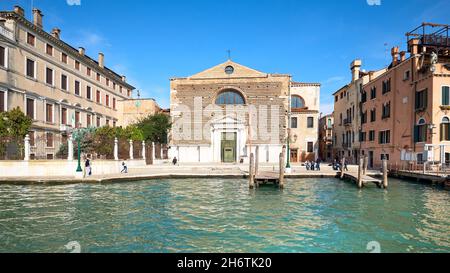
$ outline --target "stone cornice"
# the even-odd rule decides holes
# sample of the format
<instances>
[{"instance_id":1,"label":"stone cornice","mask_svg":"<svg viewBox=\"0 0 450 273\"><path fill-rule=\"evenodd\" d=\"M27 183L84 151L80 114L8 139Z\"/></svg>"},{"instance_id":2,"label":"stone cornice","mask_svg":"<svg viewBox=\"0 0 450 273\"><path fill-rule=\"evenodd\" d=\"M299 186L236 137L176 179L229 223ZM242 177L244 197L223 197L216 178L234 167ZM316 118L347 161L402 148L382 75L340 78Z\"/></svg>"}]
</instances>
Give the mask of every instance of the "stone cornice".
<instances>
[{"instance_id":1,"label":"stone cornice","mask_svg":"<svg viewBox=\"0 0 450 273\"><path fill-rule=\"evenodd\" d=\"M33 31L40 36L58 46L64 50L64 54L65 52L76 60L78 60L94 70L110 78L129 89L133 90L136 88L131 85L123 81L121 76L115 72L106 67L104 68L100 67L97 61L85 55L84 56L79 54L78 50L61 40L54 37L41 28L37 27L32 23L23 17L18 15L14 12L8 12L0 11L0 17L13 20L21 24L25 27Z\"/></svg>"}]
</instances>

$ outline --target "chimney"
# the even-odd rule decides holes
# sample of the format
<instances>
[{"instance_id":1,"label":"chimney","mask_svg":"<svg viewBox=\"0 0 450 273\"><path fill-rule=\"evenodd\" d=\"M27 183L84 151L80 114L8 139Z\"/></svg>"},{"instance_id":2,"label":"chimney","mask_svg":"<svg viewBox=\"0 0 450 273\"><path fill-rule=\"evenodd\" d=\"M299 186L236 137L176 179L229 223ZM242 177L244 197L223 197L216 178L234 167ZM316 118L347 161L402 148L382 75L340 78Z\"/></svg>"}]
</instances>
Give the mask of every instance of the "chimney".
<instances>
[{"instance_id":1,"label":"chimney","mask_svg":"<svg viewBox=\"0 0 450 273\"><path fill-rule=\"evenodd\" d=\"M408 41L408 50L411 55L417 55L419 50L419 39L415 38Z\"/></svg>"},{"instance_id":2,"label":"chimney","mask_svg":"<svg viewBox=\"0 0 450 273\"><path fill-rule=\"evenodd\" d=\"M126 76L122 75L122 81L125 82L126 82Z\"/></svg>"},{"instance_id":3,"label":"chimney","mask_svg":"<svg viewBox=\"0 0 450 273\"><path fill-rule=\"evenodd\" d=\"M25 13L23 8L17 5L15 6L14 7L14 12L20 16L24 17Z\"/></svg>"},{"instance_id":4,"label":"chimney","mask_svg":"<svg viewBox=\"0 0 450 273\"><path fill-rule=\"evenodd\" d=\"M103 53L99 53L98 58L98 63L101 68L104 68L104 55Z\"/></svg>"},{"instance_id":5,"label":"chimney","mask_svg":"<svg viewBox=\"0 0 450 273\"><path fill-rule=\"evenodd\" d=\"M33 9L33 22L35 26L42 29L43 27L43 16L42 12L38 9L34 8L36 9Z\"/></svg>"},{"instance_id":6,"label":"chimney","mask_svg":"<svg viewBox=\"0 0 450 273\"><path fill-rule=\"evenodd\" d=\"M358 59L352 62L350 66L352 73L352 82L353 82L357 81L360 77L360 71L362 63L362 61Z\"/></svg>"},{"instance_id":7,"label":"chimney","mask_svg":"<svg viewBox=\"0 0 450 273\"><path fill-rule=\"evenodd\" d=\"M398 63L399 47L393 47L391 50L392 62L393 66L396 66Z\"/></svg>"},{"instance_id":8,"label":"chimney","mask_svg":"<svg viewBox=\"0 0 450 273\"><path fill-rule=\"evenodd\" d=\"M406 60L406 52L405 51L401 51L400 54L400 61L403 62Z\"/></svg>"},{"instance_id":9,"label":"chimney","mask_svg":"<svg viewBox=\"0 0 450 273\"><path fill-rule=\"evenodd\" d=\"M58 28L53 28L52 32L52 36L57 39L59 40L60 38L61 30Z\"/></svg>"},{"instance_id":10,"label":"chimney","mask_svg":"<svg viewBox=\"0 0 450 273\"><path fill-rule=\"evenodd\" d=\"M85 55L85 49L83 47L79 47L79 54L83 56Z\"/></svg>"}]
</instances>

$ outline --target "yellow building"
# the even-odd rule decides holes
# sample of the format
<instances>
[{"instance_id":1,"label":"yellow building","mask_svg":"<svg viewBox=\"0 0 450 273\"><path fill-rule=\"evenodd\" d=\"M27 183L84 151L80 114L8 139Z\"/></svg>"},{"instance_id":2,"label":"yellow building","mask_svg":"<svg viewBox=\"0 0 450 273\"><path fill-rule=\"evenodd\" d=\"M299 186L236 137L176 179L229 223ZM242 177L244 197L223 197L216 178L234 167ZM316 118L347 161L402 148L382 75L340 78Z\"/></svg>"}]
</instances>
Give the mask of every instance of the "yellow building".
<instances>
[{"instance_id":1,"label":"yellow building","mask_svg":"<svg viewBox=\"0 0 450 273\"><path fill-rule=\"evenodd\" d=\"M0 11L0 111L6 111L18 107L34 120L30 135L32 158L50 159L54 158L61 143L65 142L68 136L74 128L83 127L97 127L106 125L115 126L119 123L122 114L119 104L131 98L134 87L126 82L126 77L118 74L105 66L105 56L101 52L96 60L86 56L84 48L75 49L60 39L61 31L54 27L50 34L44 30L43 13L37 9L33 9L33 22L28 21L25 17L24 10L17 5L13 11Z\"/></svg>"},{"instance_id":2,"label":"yellow building","mask_svg":"<svg viewBox=\"0 0 450 273\"><path fill-rule=\"evenodd\" d=\"M291 95L291 140L290 159L292 163L310 161L315 161L319 154L318 127L320 112L320 84L316 83L306 83L292 82L290 91Z\"/></svg>"}]
</instances>

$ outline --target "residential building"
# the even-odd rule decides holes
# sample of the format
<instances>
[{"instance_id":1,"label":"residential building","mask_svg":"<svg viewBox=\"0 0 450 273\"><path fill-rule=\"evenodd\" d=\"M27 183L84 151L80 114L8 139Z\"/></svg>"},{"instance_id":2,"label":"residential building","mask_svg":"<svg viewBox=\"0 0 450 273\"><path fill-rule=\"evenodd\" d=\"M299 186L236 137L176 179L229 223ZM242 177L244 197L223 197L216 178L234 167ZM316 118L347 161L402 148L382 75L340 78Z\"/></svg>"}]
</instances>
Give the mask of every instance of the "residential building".
<instances>
[{"instance_id":1,"label":"residential building","mask_svg":"<svg viewBox=\"0 0 450 273\"><path fill-rule=\"evenodd\" d=\"M53 159L62 143L66 142L68 137L75 128L110 125L114 126L118 124L122 114L119 110L119 103L131 98L134 87L126 82L126 77L118 74L105 66L105 55L99 52L98 59L94 60L85 54L85 48L76 49L61 40L61 29L55 28L49 33L45 31L42 11L33 8L33 21L28 21L25 17L25 11L17 5L13 11L0 11L0 111L7 111L17 107L34 120L30 133L31 153L32 158L41 159Z\"/></svg>"},{"instance_id":2,"label":"residential building","mask_svg":"<svg viewBox=\"0 0 450 273\"><path fill-rule=\"evenodd\" d=\"M368 117L366 112L362 111L360 107L361 103L372 98L362 91L362 87L372 79L377 77L385 71L384 69L376 71L372 71L366 72L361 70L362 61L358 59L353 61L350 66L352 77L351 82L343 87L333 94L335 103L334 106L334 156L338 158L346 158L347 162L352 163L357 163L361 153L361 141L366 136L361 130L361 124L365 123Z\"/></svg>"},{"instance_id":3,"label":"residential building","mask_svg":"<svg viewBox=\"0 0 450 273\"><path fill-rule=\"evenodd\" d=\"M331 162L333 161L333 132L334 116L335 115L332 114L321 117L319 121L319 156L322 161Z\"/></svg>"},{"instance_id":4,"label":"residential building","mask_svg":"<svg viewBox=\"0 0 450 273\"><path fill-rule=\"evenodd\" d=\"M308 83L292 82L290 91L291 95L291 122L290 126L291 130L290 160L292 163L310 161L315 161L318 157L319 151L318 132L319 128L320 90L320 84L316 83Z\"/></svg>"},{"instance_id":5,"label":"residential building","mask_svg":"<svg viewBox=\"0 0 450 273\"><path fill-rule=\"evenodd\" d=\"M369 100L362 104L363 111L372 112L372 117L361 129L370 136L362 143L362 148L369 157L369 167L380 167L383 159L389 160L390 164L401 166L413 161L421 163L426 161L446 163L450 161L450 107L450 59L449 52L450 48L449 25L430 24L425 23L413 31L407 34L409 58L405 51L400 51L397 46L391 49L392 62L385 73L367 83L363 86L364 92L376 92L376 98Z\"/></svg>"}]
</instances>

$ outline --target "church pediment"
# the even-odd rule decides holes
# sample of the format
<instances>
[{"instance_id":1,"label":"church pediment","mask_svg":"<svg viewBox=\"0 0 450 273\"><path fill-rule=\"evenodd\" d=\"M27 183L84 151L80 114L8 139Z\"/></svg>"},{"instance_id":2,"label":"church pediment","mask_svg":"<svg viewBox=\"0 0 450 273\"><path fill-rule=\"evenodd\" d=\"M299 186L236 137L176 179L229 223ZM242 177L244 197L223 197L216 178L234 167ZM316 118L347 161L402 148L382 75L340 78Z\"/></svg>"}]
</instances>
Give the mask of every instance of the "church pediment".
<instances>
[{"instance_id":1,"label":"church pediment","mask_svg":"<svg viewBox=\"0 0 450 273\"><path fill-rule=\"evenodd\" d=\"M255 78L266 77L269 75L258 71L239 64L232 61L228 61L189 77L191 79L218 79L241 78Z\"/></svg>"},{"instance_id":2,"label":"church pediment","mask_svg":"<svg viewBox=\"0 0 450 273\"><path fill-rule=\"evenodd\" d=\"M231 116L227 116L223 117L217 118L211 121L212 124L244 124L245 122Z\"/></svg>"}]
</instances>

